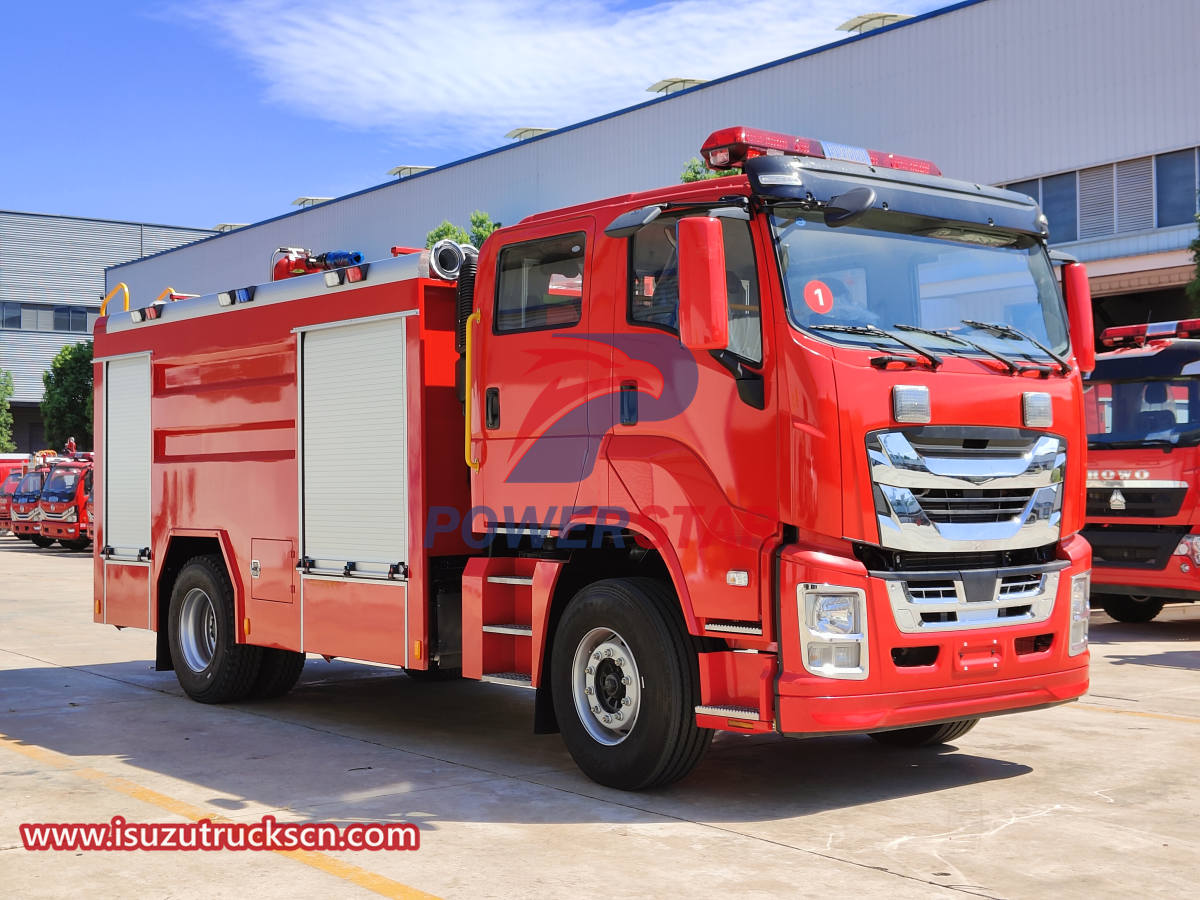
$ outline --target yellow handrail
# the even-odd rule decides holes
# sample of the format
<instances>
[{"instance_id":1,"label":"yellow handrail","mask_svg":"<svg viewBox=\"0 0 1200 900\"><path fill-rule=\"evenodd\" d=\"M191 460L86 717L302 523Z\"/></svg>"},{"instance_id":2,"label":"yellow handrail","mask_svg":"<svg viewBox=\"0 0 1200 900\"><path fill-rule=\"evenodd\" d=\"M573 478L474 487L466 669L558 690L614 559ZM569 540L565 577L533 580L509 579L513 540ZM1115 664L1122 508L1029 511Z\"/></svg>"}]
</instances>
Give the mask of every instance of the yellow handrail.
<instances>
[{"instance_id":1,"label":"yellow handrail","mask_svg":"<svg viewBox=\"0 0 1200 900\"><path fill-rule=\"evenodd\" d=\"M124 282L120 282L103 298L99 313L102 318L106 314L106 310L109 300L119 291L124 291L124 310L128 312L129 306L129 291L127 286Z\"/></svg>"},{"instance_id":2,"label":"yellow handrail","mask_svg":"<svg viewBox=\"0 0 1200 900\"><path fill-rule=\"evenodd\" d=\"M200 295L176 292L173 287L168 286L156 297L155 304L161 301L166 297L173 302L182 299L191 299Z\"/></svg>"},{"instance_id":3,"label":"yellow handrail","mask_svg":"<svg viewBox=\"0 0 1200 900\"><path fill-rule=\"evenodd\" d=\"M474 311L466 320L465 341L465 409L464 457L467 465L474 471L478 471L481 467L481 462L474 459L471 449L472 427L472 339L473 327L480 319L482 314L478 311Z\"/></svg>"}]
</instances>

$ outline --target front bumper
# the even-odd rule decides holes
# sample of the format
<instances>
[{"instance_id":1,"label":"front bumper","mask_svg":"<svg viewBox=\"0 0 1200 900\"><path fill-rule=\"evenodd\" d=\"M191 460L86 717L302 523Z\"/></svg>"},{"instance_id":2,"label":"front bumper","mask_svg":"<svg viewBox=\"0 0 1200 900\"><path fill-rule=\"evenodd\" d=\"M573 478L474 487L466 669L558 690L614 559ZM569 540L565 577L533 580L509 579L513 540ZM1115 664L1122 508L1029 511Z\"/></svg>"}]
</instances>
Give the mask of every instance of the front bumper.
<instances>
[{"instance_id":1,"label":"front bumper","mask_svg":"<svg viewBox=\"0 0 1200 900\"><path fill-rule=\"evenodd\" d=\"M41 521L41 534L46 537L58 539L77 540L82 535L79 523L67 523L48 520Z\"/></svg>"},{"instance_id":2,"label":"front bumper","mask_svg":"<svg viewBox=\"0 0 1200 900\"><path fill-rule=\"evenodd\" d=\"M960 625L950 620L901 626L888 585L896 579L871 576L857 560L798 550L784 552L781 562L780 641L783 671L778 681L776 728L781 732L800 734L863 732L983 716L1061 703L1081 696L1088 687L1089 652L1069 655L1072 577L1089 571L1090 549L1084 540L1074 536L1061 544L1058 563L1047 567L1059 573L1054 594L1040 609L1034 603L1027 614L1019 608L992 623L973 620ZM801 645L808 638L797 599L797 584L840 585L864 592L866 646L862 674L837 677L815 674L805 667ZM987 603L966 603L972 615Z\"/></svg>"}]
</instances>

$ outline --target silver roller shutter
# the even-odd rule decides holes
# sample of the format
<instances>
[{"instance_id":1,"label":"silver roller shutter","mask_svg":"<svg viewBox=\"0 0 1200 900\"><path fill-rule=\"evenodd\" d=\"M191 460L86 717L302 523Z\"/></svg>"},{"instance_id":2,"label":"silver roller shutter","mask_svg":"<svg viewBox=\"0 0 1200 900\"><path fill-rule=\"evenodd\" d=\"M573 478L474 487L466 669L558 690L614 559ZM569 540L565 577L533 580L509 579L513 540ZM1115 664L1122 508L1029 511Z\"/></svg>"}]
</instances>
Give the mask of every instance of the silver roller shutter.
<instances>
[{"instance_id":1,"label":"silver roller shutter","mask_svg":"<svg viewBox=\"0 0 1200 900\"><path fill-rule=\"evenodd\" d=\"M408 560L406 361L403 318L398 317L310 330L302 334L302 462L304 555L315 562L317 570L340 569L348 562L355 563L358 574L387 574L387 565Z\"/></svg>"},{"instance_id":2,"label":"silver roller shutter","mask_svg":"<svg viewBox=\"0 0 1200 900\"><path fill-rule=\"evenodd\" d=\"M150 357L141 356L109 360L106 364L105 386L104 525L104 542L113 548L117 556L136 556L138 551L151 545L150 505L151 437L150 405L151 401Z\"/></svg>"}]
</instances>

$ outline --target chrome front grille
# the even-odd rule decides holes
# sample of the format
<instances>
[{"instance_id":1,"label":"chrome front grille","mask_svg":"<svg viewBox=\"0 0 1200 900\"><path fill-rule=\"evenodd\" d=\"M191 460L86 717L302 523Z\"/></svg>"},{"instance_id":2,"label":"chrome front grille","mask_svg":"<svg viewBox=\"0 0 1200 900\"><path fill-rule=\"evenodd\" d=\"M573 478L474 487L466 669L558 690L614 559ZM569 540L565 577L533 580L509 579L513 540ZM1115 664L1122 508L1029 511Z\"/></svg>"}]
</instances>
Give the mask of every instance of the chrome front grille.
<instances>
[{"instance_id":1,"label":"chrome front grille","mask_svg":"<svg viewBox=\"0 0 1200 900\"><path fill-rule=\"evenodd\" d=\"M869 433L867 447L882 548L926 552L955 552L1026 549L1054 543L1059 537L1066 452L1065 440L1047 433L1007 428L965 427L928 427Z\"/></svg>"},{"instance_id":2,"label":"chrome front grille","mask_svg":"<svg viewBox=\"0 0 1200 900\"><path fill-rule=\"evenodd\" d=\"M1053 610L1061 571L1067 562L1057 562L1046 567L1014 569L996 569L927 573L914 577L908 574L875 572L869 574L884 580L889 600L898 629L909 634L991 627L1042 622L1049 618Z\"/></svg>"}]
</instances>

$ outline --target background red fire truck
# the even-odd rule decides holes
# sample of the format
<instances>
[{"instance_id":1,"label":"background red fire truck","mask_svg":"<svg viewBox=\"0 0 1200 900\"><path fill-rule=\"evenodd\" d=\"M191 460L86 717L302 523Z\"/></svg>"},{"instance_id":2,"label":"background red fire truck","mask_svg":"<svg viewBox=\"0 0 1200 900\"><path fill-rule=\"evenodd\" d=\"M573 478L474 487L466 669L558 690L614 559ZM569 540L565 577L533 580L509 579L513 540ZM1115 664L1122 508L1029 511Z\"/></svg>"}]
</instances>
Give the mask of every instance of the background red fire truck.
<instances>
[{"instance_id":1,"label":"background red fire truck","mask_svg":"<svg viewBox=\"0 0 1200 900\"><path fill-rule=\"evenodd\" d=\"M1145 622L1153 619L1167 602L1200 600L1200 503L1197 496L1197 476L1200 469L1200 319L1108 328L1101 334L1101 344L1111 350L1100 354L1085 389L1085 413L1089 437L1086 536L1094 549L1094 594L1099 605L1113 618L1127 622Z\"/></svg>"},{"instance_id":2,"label":"background red fire truck","mask_svg":"<svg viewBox=\"0 0 1200 900\"><path fill-rule=\"evenodd\" d=\"M702 153L728 177L556 210L493 233L478 255L455 244L375 262L296 252L308 274L109 314L96 324L96 622L158 630L157 663L202 703L280 695L296 683L307 652L400 665L416 677L464 677L533 688L535 729L559 732L581 769L601 783L631 790L679 779L695 765L715 729L800 735L857 732L905 746L954 740L983 716L1069 701L1086 690L1089 548L1083 539L1084 447L1079 370L1091 368L1091 304L1082 266L1062 267L1070 325L1046 247L1047 221L1027 196L944 178L929 161L738 127L713 133ZM346 450L368 446L405 462L377 478L345 470Z\"/></svg>"},{"instance_id":3,"label":"background red fire truck","mask_svg":"<svg viewBox=\"0 0 1200 900\"><path fill-rule=\"evenodd\" d=\"M80 550L86 548L90 542L88 534L88 515L87 500L92 488L93 466L89 458L58 461L46 478L39 499L40 517L40 534L44 541L57 541L67 549Z\"/></svg>"}]
</instances>

